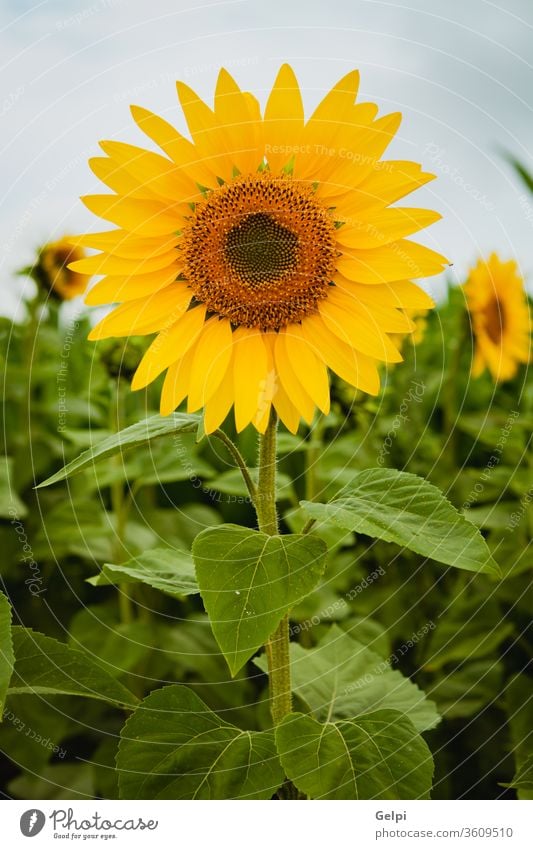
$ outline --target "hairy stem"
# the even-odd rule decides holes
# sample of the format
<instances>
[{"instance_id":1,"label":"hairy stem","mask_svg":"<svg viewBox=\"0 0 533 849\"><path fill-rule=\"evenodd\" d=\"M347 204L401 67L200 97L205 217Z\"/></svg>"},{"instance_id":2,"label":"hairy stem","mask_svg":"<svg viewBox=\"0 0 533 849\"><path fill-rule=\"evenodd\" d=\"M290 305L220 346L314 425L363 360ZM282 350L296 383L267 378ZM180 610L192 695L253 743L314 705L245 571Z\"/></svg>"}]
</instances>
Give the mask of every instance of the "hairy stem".
<instances>
[{"instance_id":1,"label":"hairy stem","mask_svg":"<svg viewBox=\"0 0 533 849\"><path fill-rule=\"evenodd\" d=\"M260 437L259 450L259 471L257 492L255 504L259 528L264 533L275 536L278 532L278 520L276 506L276 448L277 416L272 412L266 432ZM286 614L266 644L266 650L268 662L271 706L271 712L274 724L278 724L292 709L289 645L289 620Z\"/></svg>"}]
</instances>

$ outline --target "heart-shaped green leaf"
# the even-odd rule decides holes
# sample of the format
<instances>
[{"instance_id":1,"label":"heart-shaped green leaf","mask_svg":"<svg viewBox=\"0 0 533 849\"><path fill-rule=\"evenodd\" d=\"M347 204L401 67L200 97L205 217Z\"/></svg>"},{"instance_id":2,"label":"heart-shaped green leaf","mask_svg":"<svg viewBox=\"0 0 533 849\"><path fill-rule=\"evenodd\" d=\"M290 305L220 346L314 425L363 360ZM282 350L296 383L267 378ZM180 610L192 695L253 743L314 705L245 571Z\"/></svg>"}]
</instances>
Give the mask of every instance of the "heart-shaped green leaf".
<instances>
[{"instance_id":1,"label":"heart-shaped green leaf","mask_svg":"<svg viewBox=\"0 0 533 849\"><path fill-rule=\"evenodd\" d=\"M275 536L233 525L224 525L202 531L193 542L193 554L200 591L215 637L234 676L251 656L267 641L287 611L314 589L324 571L327 549L325 543L317 537L294 534Z\"/></svg>"},{"instance_id":2,"label":"heart-shaped green leaf","mask_svg":"<svg viewBox=\"0 0 533 849\"><path fill-rule=\"evenodd\" d=\"M291 643L290 651L293 692L307 705L317 720L346 719L384 709L391 709L407 716L418 731L424 731L433 728L440 720L434 702L426 698L424 692L397 669L392 669L389 661L350 636L334 624L315 647L307 649L296 643ZM262 655L253 662L266 673L267 669L266 657Z\"/></svg>"},{"instance_id":3,"label":"heart-shaped green leaf","mask_svg":"<svg viewBox=\"0 0 533 849\"><path fill-rule=\"evenodd\" d=\"M427 799L431 788L433 769L432 754L407 717L394 710L382 710L345 721L320 723L307 715L296 713L286 716L276 730L276 743L284 771L298 789L313 799L363 800L376 799Z\"/></svg>"},{"instance_id":4,"label":"heart-shaped green leaf","mask_svg":"<svg viewBox=\"0 0 533 849\"><path fill-rule=\"evenodd\" d=\"M117 764L121 799L270 799L285 779L276 750L273 731L257 732L244 731L226 722L216 714L188 687L172 685L151 693L141 704L122 729Z\"/></svg>"}]
</instances>

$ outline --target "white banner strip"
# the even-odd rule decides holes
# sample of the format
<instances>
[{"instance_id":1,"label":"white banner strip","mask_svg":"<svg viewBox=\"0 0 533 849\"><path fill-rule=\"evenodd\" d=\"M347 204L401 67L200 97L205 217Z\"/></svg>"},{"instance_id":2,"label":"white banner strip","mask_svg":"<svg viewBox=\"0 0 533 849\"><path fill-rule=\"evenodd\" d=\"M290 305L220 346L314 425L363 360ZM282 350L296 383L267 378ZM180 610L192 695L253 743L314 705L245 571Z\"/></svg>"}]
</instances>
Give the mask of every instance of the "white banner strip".
<instances>
[{"instance_id":1,"label":"white banner strip","mask_svg":"<svg viewBox=\"0 0 533 849\"><path fill-rule=\"evenodd\" d=\"M1 845L9 849L21 846L46 847L59 845L68 840L79 844L152 847L238 849L286 849L293 847L331 847L334 843L350 849L365 849L369 847L405 847L409 849L428 847L464 847L493 846L501 849L528 849L532 847L533 802L503 801L432 801L384 802L364 801L312 802L196 801L55 801L43 800L34 802L8 801L3 803Z\"/></svg>"}]
</instances>

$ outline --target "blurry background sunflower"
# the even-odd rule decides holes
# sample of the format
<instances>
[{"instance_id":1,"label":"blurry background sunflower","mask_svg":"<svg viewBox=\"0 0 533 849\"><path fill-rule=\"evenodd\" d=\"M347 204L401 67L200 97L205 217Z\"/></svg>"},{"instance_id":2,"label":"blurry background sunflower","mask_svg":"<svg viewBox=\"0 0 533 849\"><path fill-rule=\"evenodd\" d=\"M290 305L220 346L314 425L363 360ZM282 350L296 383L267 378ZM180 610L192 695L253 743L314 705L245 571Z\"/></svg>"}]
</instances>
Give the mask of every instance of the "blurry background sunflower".
<instances>
[{"instance_id":1,"label":"blurry background sunflower","mask_svg":"<svg viewBox=\"0 0 533 849\"><path fill-rule=\"evenodd\" d=\"M531 322L528 300L516 261L512 260L502 261L495 252L486 260L480 259L470 271L464 288L475 344L472 374L477 378L487 367L494 380L499 381L512 379L516 374L520 364L529 362L531 347Z\"/></svg>"}]
</instances>

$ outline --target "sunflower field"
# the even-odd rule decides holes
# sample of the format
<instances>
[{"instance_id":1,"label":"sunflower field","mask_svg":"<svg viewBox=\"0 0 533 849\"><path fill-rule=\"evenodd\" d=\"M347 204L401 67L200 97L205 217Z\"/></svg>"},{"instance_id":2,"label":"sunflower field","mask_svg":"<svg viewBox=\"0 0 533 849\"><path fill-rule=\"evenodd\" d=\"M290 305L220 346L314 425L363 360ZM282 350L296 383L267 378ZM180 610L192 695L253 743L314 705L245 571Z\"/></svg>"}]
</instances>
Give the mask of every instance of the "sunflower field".
<instances>
[{"instance_id":1,"label":"sunflower field","mask_svg":"<svg viewBox=\"0 0 533 849\"><path fill-rule=\"evenodd\" d=\"M189 136L141 105L132 107L133 121L146 137L147 147L107 140L89 164L104 188L82 200L98 220L93 231L45 243L21 274L34 280L23 317L0 319L4 389L0 513L1 520L0 669L2 795L9 799L384 799L533 799L532 684L533 385L530 367L530 305L518 256L476 256L465 279L452 281L450 259L416 240L441 214L418 206L416 190L434 178L423 164L387 158L402 116L357 99L359 73L346 74L308 115L293 68L283 64L263 107L224 70L208 105L185 83L177 86ZM528 193L533 180L519 163L506 162ZM445 297L430 298L432 278L440 279Z\"/></svg>"}]
</instances>

